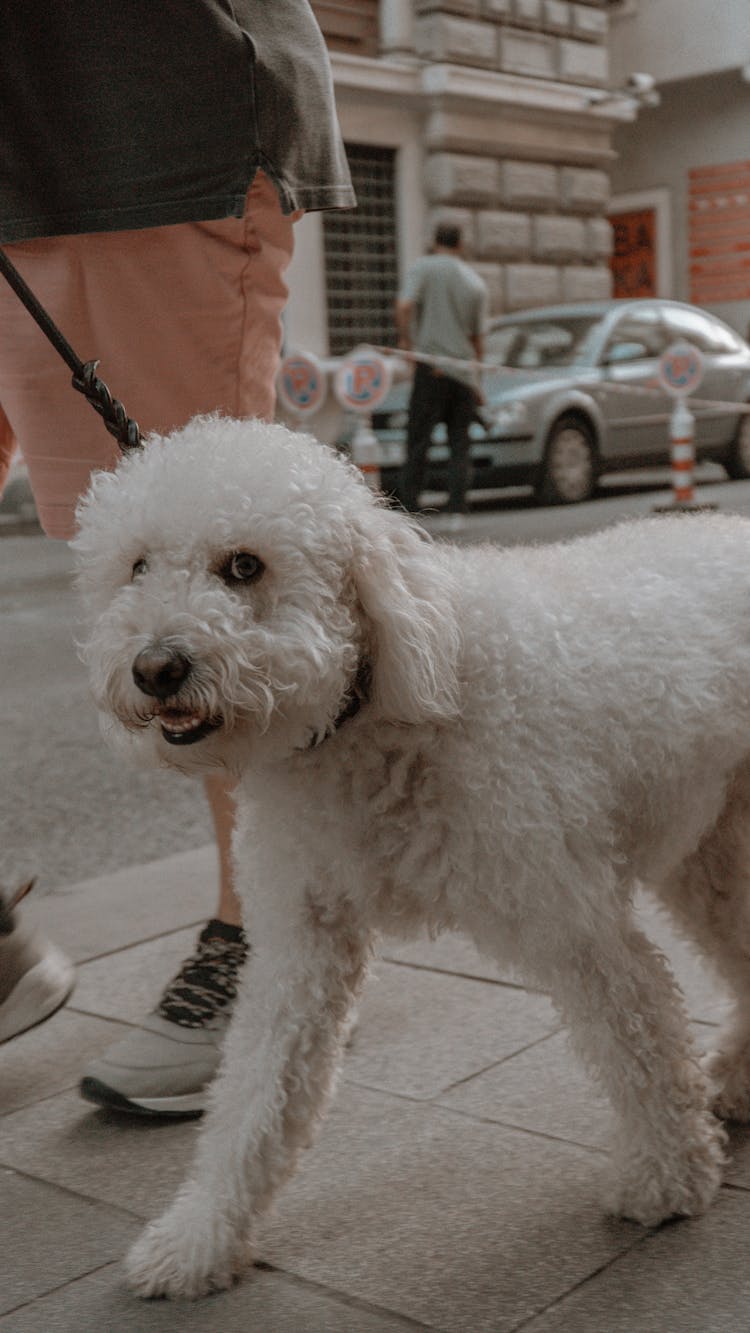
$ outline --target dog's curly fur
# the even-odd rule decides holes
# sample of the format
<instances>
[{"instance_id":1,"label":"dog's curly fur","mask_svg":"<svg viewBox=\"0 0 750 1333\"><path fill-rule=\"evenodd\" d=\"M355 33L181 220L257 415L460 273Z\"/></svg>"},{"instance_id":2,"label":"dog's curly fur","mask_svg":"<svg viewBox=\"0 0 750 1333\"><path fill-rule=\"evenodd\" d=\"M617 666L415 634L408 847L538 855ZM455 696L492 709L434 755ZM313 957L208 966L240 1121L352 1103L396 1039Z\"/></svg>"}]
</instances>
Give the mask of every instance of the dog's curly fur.
<instances>
[{"instance_id":1,"label":"dog's curly fur","mask_svg":"<svg viewBox=\"0 0 750 1333\"><path fill-rule=\"evenodd\" d=\"M713 1113L747 1120L750 1108L750 523L717 515L648 519L558 546L504 550L433 545L407 517L390 511L334 452L283 427L203 417L96 478L80 510L79 579L89 626L85 649L97 702L113 731L142 759L196 773L220 765L239 776L238 881L252 919L252 949L191 1176L166 1214L148 1228L129 1255L129 1280L139 1294L193 1296L228 1285L249 1260L253 1226L292 1169L331 1093L348 1011L362 985L375 933L460 928L503 964L513 963L552 995L617 1115L612 1208L647 1225L707 1208L719 1187L724 1133ZM737 1013L707 1076L696 1060L679 994L665 960L634 924L630 902L639 881L652 888L734 988ZM157 700L136 685L132 664L144 651L188 671L174 698ZM180 718L203 739L180 744Z\"/></svg>"}]
</instances>

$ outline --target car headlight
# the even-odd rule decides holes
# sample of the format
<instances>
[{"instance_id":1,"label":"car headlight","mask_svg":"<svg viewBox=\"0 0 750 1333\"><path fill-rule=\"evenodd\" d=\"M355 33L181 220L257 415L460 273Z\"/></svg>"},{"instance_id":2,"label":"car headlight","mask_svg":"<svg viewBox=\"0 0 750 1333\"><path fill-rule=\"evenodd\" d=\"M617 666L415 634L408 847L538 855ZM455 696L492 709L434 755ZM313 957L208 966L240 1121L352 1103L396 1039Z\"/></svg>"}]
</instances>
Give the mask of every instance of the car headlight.
<instances>
[{"instance_id":1,"label":"car headlight","mask_svg":"<svg viewBox=\"0 0 750 1333\"><path fill-rule=\"evenodd\" d=\"M528 410L524 401L516 399L509 402L485 408L483 415L494 430L503 433L515 432L526 427L528 423Z\"/></svg>"}]
</instances>

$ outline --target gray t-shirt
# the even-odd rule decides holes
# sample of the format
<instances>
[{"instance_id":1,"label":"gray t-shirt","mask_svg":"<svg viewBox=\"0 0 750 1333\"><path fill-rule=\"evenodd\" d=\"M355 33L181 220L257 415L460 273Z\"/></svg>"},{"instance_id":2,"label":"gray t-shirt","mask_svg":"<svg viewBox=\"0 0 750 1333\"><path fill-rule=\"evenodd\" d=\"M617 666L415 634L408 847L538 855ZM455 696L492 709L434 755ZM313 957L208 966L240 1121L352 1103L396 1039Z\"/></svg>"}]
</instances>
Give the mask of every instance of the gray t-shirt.
<instances>
[{"instance_id":1,"label":"gray t-shirt","mask_svg":"<svg viewBox=\"0 0 750 1333\"><path fill-rule=\"evenodd\" d=\"M35 237L149 227L242 215L246 190L261 167L276 186L284 211L353 207L355 201L335 111L332 78L326 47L308 0L74 0L16 0L3 6L0 27L0 240L9 242Z\"/></svg>"},{"instance_id":2,"label":"gray t-shirt","mask_svg":"<svg viewBox=\"0 0 750 1333\"><path fill-rule=\"evenodd\" d=\"M414 346L417 351L429 354L475 360L476 354L471 339L483 333L487 308L487 289L482 279L468 264L456 256L445 254L422 256L408 270L400 298L415 304ZM464 383L476 385L478 380L477 372L468 367L448 366L443 372Z\"/></svg>"}]
</instances>

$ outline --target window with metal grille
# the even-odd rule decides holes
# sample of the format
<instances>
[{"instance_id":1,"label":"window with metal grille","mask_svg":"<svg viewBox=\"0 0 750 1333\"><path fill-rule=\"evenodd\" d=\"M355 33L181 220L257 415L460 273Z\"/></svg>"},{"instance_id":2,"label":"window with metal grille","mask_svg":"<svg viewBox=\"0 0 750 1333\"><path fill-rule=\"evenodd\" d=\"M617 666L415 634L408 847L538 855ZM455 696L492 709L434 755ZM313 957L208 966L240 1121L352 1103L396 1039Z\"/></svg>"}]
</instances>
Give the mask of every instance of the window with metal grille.
<instances>
[{"instance_id":1,"label":"window with metal grille","mask_svg":"<svg viewBox=\"0 0 750 1333\"><path fill-rule=\"evenodd\" d=\"M394 345L393 306L398 284L397 241L395 191L395 150L349 143L347 154L358 205L357 210L324 213L324 243L330 355L343 355L362 342L384 345Z\"/></svg>"}]
</instances>

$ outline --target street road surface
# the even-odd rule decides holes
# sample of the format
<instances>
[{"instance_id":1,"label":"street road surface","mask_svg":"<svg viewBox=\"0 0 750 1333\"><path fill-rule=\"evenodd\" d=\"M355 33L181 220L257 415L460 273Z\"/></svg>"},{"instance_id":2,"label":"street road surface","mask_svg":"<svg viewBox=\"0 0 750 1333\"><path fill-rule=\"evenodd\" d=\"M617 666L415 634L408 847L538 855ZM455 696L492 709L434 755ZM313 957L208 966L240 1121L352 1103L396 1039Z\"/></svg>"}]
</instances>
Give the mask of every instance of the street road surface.
<instances>
[{"instance_id":1,"label":"street road surface","mask_svg":"<svg viewBox=\"0 0 750 1333\"><path fill-rule=\"evenodd\" d=\"M66 545L35 535L0 538L0 878L11 882L25 872L37 873L41 894L101 873L205 845L212 837L207 807L197 782L169 773L143 773L127 769L107 751L99 737L96 714L74 646L75 600L71 585L72 560ZM670 501L669 491L644 490L631 475L624 486L615 485L608 497L578 506L540 510L524 495L509 495L489 506L483 498L458 541L490 541L503 545L569 538L632 516L649 514L655 503ZM697 499L715 501L723 512L750 513L750 482L701 486ZM443 520L437 515L426 523L440 537ZM210 910L214 885L207 885L206 911ZM702 475L718 478L719 469Z\"/></svg>"}]
</instances>

